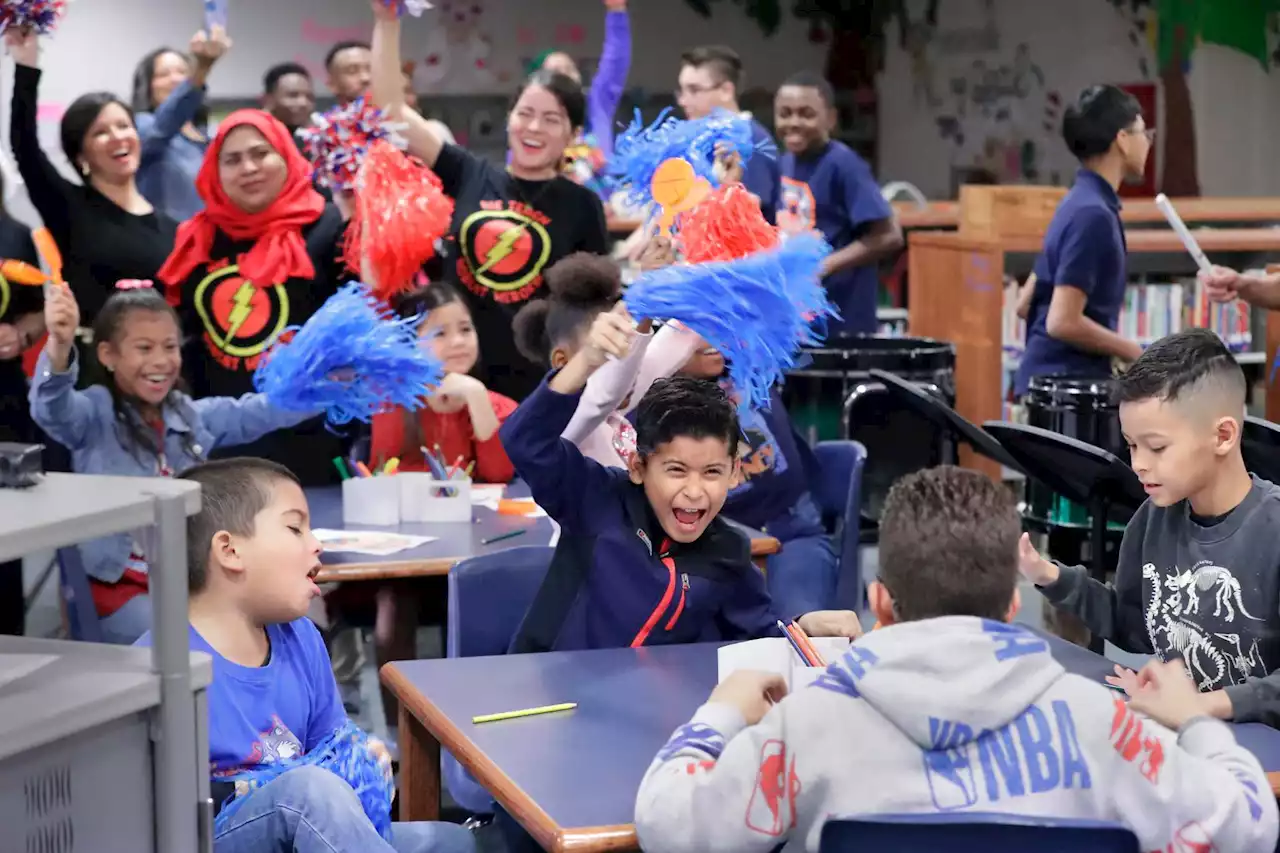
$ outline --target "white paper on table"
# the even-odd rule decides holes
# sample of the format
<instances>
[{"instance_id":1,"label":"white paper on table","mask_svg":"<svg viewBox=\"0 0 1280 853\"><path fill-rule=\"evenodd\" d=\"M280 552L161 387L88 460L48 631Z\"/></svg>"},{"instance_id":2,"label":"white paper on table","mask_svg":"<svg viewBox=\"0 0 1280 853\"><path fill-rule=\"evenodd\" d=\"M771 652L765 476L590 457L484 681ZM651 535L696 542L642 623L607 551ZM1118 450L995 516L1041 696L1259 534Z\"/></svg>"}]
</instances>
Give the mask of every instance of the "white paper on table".
<instances>
[{"instance_id":1,"label":"white paper on table","mask_svg":"<svg viewBox=\"0 0 1280 853\"><path fill-rule=\"evenodd\" d=\"M439 537L409 535L391 532L351 530L314 529L313 533L323 546L325 551L333 553L357 553L378 556L388 556L435 541Z\"/></svg>"},{"instance_id":2,"label":"white paper on table","mask_svg":"<svg viewBox=\"0 0 1280 853\"><path fill-rule=\"evenodd\" d=\"M473 505L482 505L496 510L497 502L504 496L506 486L502 484L479 484L473 483L471 487L471 500Z\"/></svg>"},{"instance_id":3,"label":"white paper on table","mask_svg":"<svg viewBox=\"0 0 1280 853\"><path fill-rule=\"evenodd\" d=\"M808 685L825 670L820 667L809 667L799 657L786 638L763 638L722 646L718 651L718 682L723 682L729 675L738 670L752 670L776 673L785 677L791 691ZM850 644L849 638L835 637L810 637L811 641L825 660L830 663L847 651Z\"/></svg>"}]
</instances>

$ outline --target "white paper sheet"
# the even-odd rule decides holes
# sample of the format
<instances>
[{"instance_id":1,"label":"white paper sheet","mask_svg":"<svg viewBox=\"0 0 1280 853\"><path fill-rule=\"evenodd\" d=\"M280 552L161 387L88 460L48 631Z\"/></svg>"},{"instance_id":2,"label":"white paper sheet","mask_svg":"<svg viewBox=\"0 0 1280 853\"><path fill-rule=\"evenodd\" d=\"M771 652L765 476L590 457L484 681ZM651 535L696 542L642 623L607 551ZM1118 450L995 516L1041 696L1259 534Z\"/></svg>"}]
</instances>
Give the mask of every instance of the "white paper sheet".
<instances>
[{"instance_id":1,"label":"white paper sheet","mask_svg":"<svg viewBox=\"0 0 1280 853\"><path fill-rule=\"evenodd\" d=\"M723 682L729 675L738 670L754 670L776 673L786 678L790 689L794 690L807 685L824 670L819 667L808 667L799 657L785 638L764 638L722 646L718 651L718 681ZM846 638L816 637L810 639L819 652L829 664L849 649L850 641Z\"/></svg>"},{"instance_id":2,"label":"white paper sheet","mask_svg":"<svg viewBox=\"0 0 1280 853\"><path fill-rule=\"evenodd\" d=\"M323 545L325 551L336 553L357 553L378 556L387 556L418 547L436 540L438 537L408 535L390 532L373 531L316 529L311 531Z\"/></svg>"}]
</instances>

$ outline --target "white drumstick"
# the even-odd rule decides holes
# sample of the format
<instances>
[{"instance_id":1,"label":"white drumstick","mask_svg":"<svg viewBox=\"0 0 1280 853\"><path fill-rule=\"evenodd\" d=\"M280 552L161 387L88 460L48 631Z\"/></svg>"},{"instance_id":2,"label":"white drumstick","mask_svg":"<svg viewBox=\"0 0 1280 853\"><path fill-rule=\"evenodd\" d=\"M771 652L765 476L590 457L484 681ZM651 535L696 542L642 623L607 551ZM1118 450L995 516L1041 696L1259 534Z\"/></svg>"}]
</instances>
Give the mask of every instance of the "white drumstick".
<instances>
[{"instance_id":1,"label":"white drumstick","mask_svg":"<svg viewBox=\"0 0 1280 853\"><path fill-rule=\"evenodd\" d=\"M1157 207L1164 216L1202 272L1209 272L1213 267L1196 240L1172 205L1167 196L1162 193L1155 196L1155 203Z\"/></svg>"}]
</instances>

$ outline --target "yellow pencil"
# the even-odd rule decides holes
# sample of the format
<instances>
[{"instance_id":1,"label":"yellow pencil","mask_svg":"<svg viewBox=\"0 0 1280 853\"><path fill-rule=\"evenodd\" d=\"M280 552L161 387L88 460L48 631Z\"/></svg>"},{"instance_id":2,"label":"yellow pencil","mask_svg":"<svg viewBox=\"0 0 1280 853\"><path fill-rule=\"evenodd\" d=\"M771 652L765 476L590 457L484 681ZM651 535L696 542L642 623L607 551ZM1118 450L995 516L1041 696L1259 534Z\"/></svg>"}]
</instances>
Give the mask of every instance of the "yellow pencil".
<instances>
[{"instance_id":1,"label":"yellow pencil","mask_svg":"<svg viewBox=\"0 0 1280 853\"><path fill-rule=\"evenodd\" d=\"M578 703L564 703L555 705L477 716L473 717L472 724L478 724L557 712L569 710L576 708Z\"/></svg>"}]
</instances>

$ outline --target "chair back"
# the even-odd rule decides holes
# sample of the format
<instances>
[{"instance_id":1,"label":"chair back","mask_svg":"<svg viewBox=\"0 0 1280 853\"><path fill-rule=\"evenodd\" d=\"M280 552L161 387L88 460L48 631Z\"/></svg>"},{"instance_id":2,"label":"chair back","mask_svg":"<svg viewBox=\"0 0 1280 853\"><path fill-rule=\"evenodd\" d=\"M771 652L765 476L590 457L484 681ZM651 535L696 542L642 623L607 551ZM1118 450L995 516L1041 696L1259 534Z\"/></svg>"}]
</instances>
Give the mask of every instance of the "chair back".
<instances>
[{"instance_id":1,"label":"chair back","mask_svg":"<svg viewBox=\"0 0 1280 853\"><path fill-rule=\"evenodd\" d=\"M1241 448L1247 470L1274 483L1280 483L1280 426L1259 418L1251 416L1245 418L1242 431Z\"/></svg>"},{"instance_id":2,"label":"chair back","mask_svg":"<svg viewBox=\"0 0 1280 853\"><path fill-rule=\"evenodd\" d=\"M100 620L93 601L89 581L79 549L75 545L58 549L57 558L59 569L59 587L71 639L99 643L104 642Z\"/></svg>"},{"instance_id":3,"label":"chair back","mask_svg":"<svg viewBox=\"0 0 1280 853\"><path fill-rule=\"evenodd\" d=\"M816 477L812 480L813 497L825 519L835 519L835 532L838 537L839 571L835 607L861 613L865 608L865 591L860 566L860 539L862 492L862 475L867 455L865 447L858 441L822 441L813 448L817 464Z\"/></svg>"},{"instance_id":4,"label":"chair back","mask_svg":"<svg viewBox=\"0 0 1280 853\"><path fill-rule=\"evenodd\" d=\"M926 813L903 815L876 815L828 820L822 831L818 853L933 853L944 850L954 853L990 853L994 851L1035 851L1039 853L1139 853L1138 840L1131 830L1121 824L1089 820L1024 816L998 813Z\"/></svg>"},{"instance_id":5,"label":"chair back","mask_svg":"<svg viewBox=\"0 0 1280 853\"><path fill-rule=\"evenodd\" d=\"M528 546L508 549L467 559L454 566L448 576L448 605L447 658L505 654L540 586L549 566L554 549L546 546Z\"/></svg>"}]
</instances>

